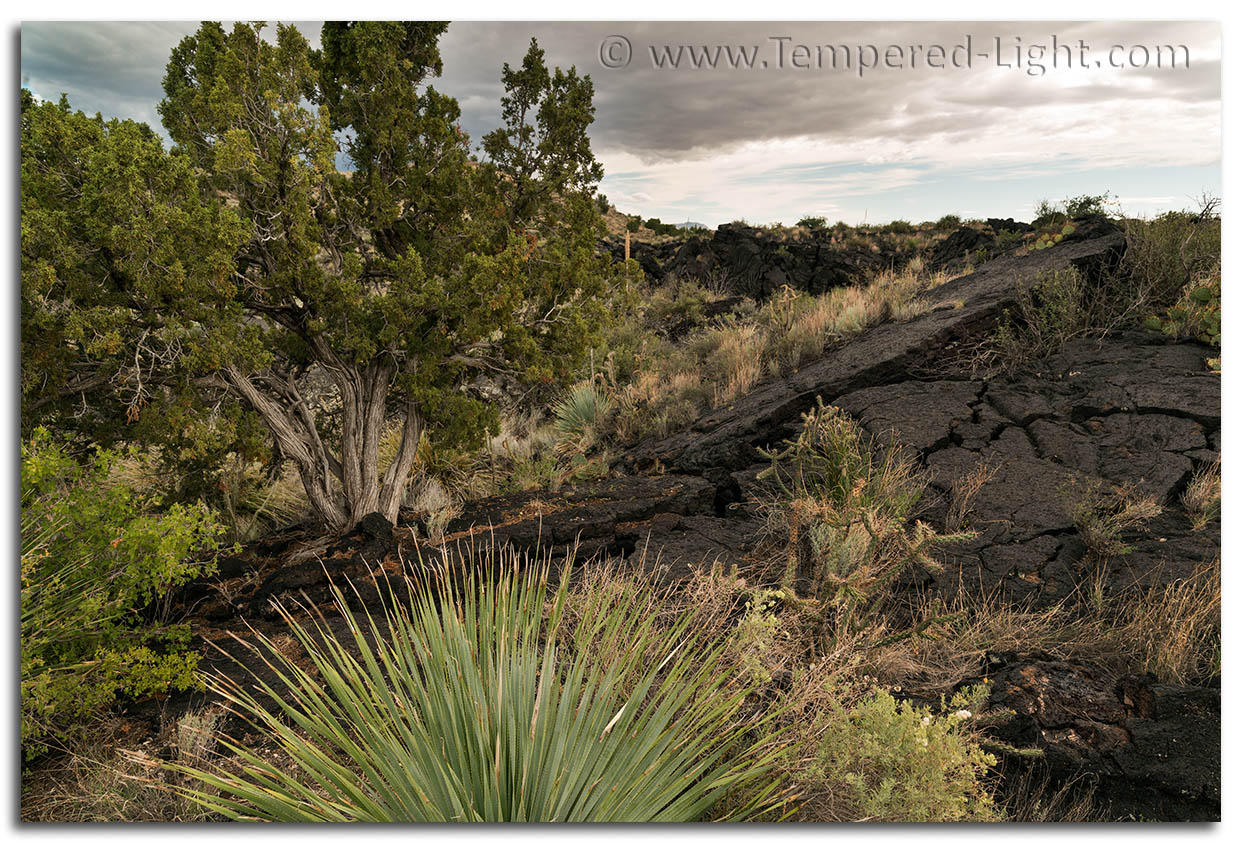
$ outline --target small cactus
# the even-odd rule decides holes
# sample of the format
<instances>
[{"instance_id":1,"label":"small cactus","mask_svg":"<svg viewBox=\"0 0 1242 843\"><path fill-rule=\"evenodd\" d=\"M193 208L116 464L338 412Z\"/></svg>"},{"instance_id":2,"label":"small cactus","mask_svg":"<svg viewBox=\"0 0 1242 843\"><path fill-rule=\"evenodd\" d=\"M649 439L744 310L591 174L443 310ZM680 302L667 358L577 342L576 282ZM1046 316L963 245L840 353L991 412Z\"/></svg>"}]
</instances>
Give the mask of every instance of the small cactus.
<instances>
[{"instance_id":1,"label":"small cactus","mask_svg":"<svg viewBox=\"0 0 1242 843\"><path fill-rule=\"evenodd\" d=\"M1218 348L1221 340L1220 275L1208 282L1188 287L1179 301L1166 309L1163 315L1155 314L1148 316L1144 323L1149 330L1178 338L1191 337Z\"/></svg>"}]
</instances>

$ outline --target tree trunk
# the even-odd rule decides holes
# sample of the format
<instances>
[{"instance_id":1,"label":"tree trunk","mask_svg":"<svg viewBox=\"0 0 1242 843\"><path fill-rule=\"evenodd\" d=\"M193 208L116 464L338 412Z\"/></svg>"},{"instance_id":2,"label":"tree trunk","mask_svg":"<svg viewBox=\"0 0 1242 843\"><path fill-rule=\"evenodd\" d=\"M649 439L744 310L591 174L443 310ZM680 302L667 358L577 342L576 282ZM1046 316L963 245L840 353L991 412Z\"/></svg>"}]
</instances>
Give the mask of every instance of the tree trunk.
<instances>
[{"instance_id":1,"label":"tree trunk","mask_svg":"<svg viewBox=\"0 0 1242 843\"><path fill-rule=\"evenodd\" d=\"M292 381L282 381L269 374L255 376L263 387L231 367L224 375L229 386L259 413L276 440L280 454L296 464L311 507L328 528L337 533L348 533L367 515L377 512L395 524L425 423L414 401L407 401L401 440L396 455L381 479L378 468L378 450L384 427L386 403L396 369L393 365L374 361L362 370L335 361L326 367L341 397L342 429L339 458L335 458L324 445L310 409Z\"/></svg>"},{"instance_id":2,"label":"tree trunk","mask_svg":"<svg viewBox=\"0 0 1242 843\"><path fill-rule=\"evenodd\" d=\"M310 411L295 390L292 400L281 401L261 390L244 374L230 366L223 374L232 389L258 412L273 435L282 456L293 461L297 467L311 506L330 529L341 533L351 529L349 514L337 499L332 482L333 475L339 472L339 461L335 466L322 442ZM271 378L268 385L274 385L275 379Z\"/></svg>"}]
</instances>

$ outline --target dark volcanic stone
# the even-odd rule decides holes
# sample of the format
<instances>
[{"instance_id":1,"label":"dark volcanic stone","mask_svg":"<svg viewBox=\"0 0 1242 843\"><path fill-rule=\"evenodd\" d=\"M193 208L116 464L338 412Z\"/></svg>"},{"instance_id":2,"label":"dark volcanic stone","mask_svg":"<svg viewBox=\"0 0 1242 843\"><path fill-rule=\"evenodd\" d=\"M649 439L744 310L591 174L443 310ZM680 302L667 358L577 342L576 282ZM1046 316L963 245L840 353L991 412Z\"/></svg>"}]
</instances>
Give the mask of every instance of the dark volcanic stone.
<instances>
[{"instance_id":1,"label":"dark volcanic stone","mask_svg":"<svg viewBox=\"0 0 1242 843\"><path fill-rule=\"evenodd\" d=\"M1220 689L1157 684L1149 677L1130 676L1117 683L1097 678L1089 669L1065 661L1019 660L994 672L990 706L1013 711L1015 716L997 728L999 737L1015 746L1039 748L1044 753L1041 762L1057 780L1067 781L1084 775L1098 782L1097 796L1116 816L1163 820L1217 820L1220 816Z\"/></svg>"},{"instance_id":2,"label":"dark volcanic stone","mask_svg":"<svg viewBox=\"0 0 1242 843\"><path fill-rule=\"evenodd\" d=\"M877 254L867 249L832 242L831 232L817 232L810 236L791 238L739 223L721 225L710 238L693 237L683 242L671 241L657 244L631 243L631 256L639 262L648 278L659 282L671 276L721 283L733 294L761 300L785 286L814 293L853 283L872 271L891 266L901 267L908 258L903 253ZM603 246L618 261L624 254L624 242L607 241Z\"/></svg>"},{"instance_id":3,"label":"dark volcanic stone","mask_svg":"<svg viewBox=\"0 0 1242 843\"><path fill-rule=\"evenodd\" d=\"M960 264L967 255L982 250L990 254L994 247L996 239L993 233L968 226L962 226L935 245L927 262L927 266L934 270L946 269L955 264Z\"/></svg>"},{"instance_id":4,"label":"dark volcanic stone","mask_svg":"<svg viewBox=\"0 0 1242 843\"><path fill-rule=\"evenodd\" d=\"M391 540L394 526L388 519L378 512L373 512L363 517L359 524L360 531L371 538Z\"/></svg>"}]
</instances>

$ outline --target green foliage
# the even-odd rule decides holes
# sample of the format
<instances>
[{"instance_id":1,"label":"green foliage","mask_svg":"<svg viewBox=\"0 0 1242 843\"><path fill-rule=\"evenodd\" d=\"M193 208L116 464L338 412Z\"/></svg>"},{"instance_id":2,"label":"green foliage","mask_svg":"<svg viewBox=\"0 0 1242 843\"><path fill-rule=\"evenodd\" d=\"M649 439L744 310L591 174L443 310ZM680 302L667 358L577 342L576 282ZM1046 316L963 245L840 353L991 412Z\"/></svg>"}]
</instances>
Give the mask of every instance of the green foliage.
<instances>
[{"instance_id":1,"label":"green foliage","mask_svg":"<svg viewBox=\"0 0 1242 843\"><path fill-rule=\"evenodd\" d=\"M46 430L38 427L22 448L21 663L22 741L27 757L44 752L49 741L62 739L81 729L85 721L122 695L139 697L173 689L183 690L195 683L196 655L182 652L189 636L187 627L168 624L152 606L173 587L214 569L214 563L195 560L215 548L219 529L204 507L175 504L160 511L159 499L145 498L108 479L118 454L102 450L84 466L74 461Z\"/></svg>"},{"instance_id":2,"label":"green foliage","mask_svg":"<svg viewBox=\"0 0 1242 843\"><path fill-rule=\"evenodd\" d=\"M1024 239L1022 232L1010 229L1004 229L996 233L995 247L998 251L1007 251L1020 245Z\"/></svg>"},{"instance_id":3,"label":"green foliage","mask_svg":"<svg viewBox=\"0 0 1242 843\"><path fill-rule=\"evenodd\" d=\"M797 779L813 793L824 790L848 801L850 815L873 821L930 822L994 821L1003 819L985 785L985 778L998 759L981 749L977 737L971 733L974 718L987 696L968 688L954 697L943 713L937 714L925 707L897 701L885 690L848 705L835 697L818 717L822 730L813 763L802 770Z\"/></svg>"},{"instance_id":4,"label":"green foliage","mask_svg":"<svg viewBox=\"0 0 1242 843\"><path fill-rule=\"evenodd\" d=\"M395 515L421 431L431 427L441 440L477 444L495 423L495 412L463 388L480 373L506 372L533 384L571 376L608 313L607 297L617 272L594 248L603 226L592 196L603 171L589 149L593 85L573 69L549 71L533 41L519 69L503 67L502 126L482 138L483 161L473 161L457 103L427 83L440 72L440 23L328 22L316 51L295 27L278 24L274 41L263 38L260 25L207 23L172 50L159 112L176 147L167 153L152 131L135 123L93 120L61 106L22 101L23 391L29 405L58 422L89 389L112 396L89 413L177 431L161 408L216 425L221 404L259 415L284 457L295 462L315 512L334 529L345 529L376 508ZM380 477L375 452L383 427L395 416L409 431L390 472ZM303 375L316 366L328 375L331 411L307 413ZM210 455L224 453L249 428L234 420ZM353 169L336 170L338 142Z\"/></svg>"},{"instance_id":5,"label":"green foliage","mask_svg":"<svg viewBox=\"0 0 1242 843\"><path fill-rule=\"evenodd\" d=\"M821 230L827 228L827 222L825 217L819 216L805 216L796 223L796 227L802 227L814 230Z\"/></svg>"},{"instance_id":6,"label":"green foliage","mask_svg":"<svg viewBox=\"0 0 1242 843\"><path fill-rule=\"evenodd\" d=\"M641 597L622 595L576 625L566 622L567 568L549 596L547 567L531 566L505 551L498 568L471 558L464 579L445 574L426 585L405 580L409 600L395 598L382 618L355 615L342 591L335 594L345 627L340 634L315 615L301 621L281 610L301 653L291 657L265 636L256 634L255 643L280 675L275 685L250 688L219 678L212 686L279 742L281 758L274 761L226 738L222 742L242 768L172 766L200 783L185 795L232 818L295 821L687 821L700 819L730 793L759 785L743 804L728 804L733 819L756 815L772 788L773 745L745 747L740 723L747 690L727 688L721 646L701 639L687 614L662 627L654 613L637 611ZM625 648L599 648L599 641L627 643ZM303 654L314 670L301 667Z\"/></svg>"},{"instance_id":7,"label":"green foliage","mask_svg":"<svg viewBox=\"0 0 1242 843\"><path fill-rule=\"evenodd\" d=\"M627 230L632 233L637 232L640 228L642 224L640 219L634 218L628 221L626 225Z\"/></svg>"},{"instance_id":8,"label":"green foliage","mask_svg":"<svg viewBox=\"0 0 1242 843\"><path fill-rule=\"evenodd\" d=\"M1133 317L1139 320L1177 304L1188 293L1201 286L1219 284L1221 253L1221 219L1215 212L1215 199L1207 199L1199 212L1178 211L1166 213L1151 220L1127 220L1127 248L1122 268L1128 287L1128 297L1135 302ZM1206 317L1210 312L1211 294L1206 302L1187 303L1207 306Z\"/></svg>"},{"instance_id":9,"label":"green foliage","mask_svg":"<svg viewBox=\"0 0 1242 843\"><path fill-rule=\"evenodd\" d=\"M1086 194L1065 199L1063 205L1066 215L1072 220L1080 219L1090 216L1107 213L1107 204L1112 196L1109 192L1097 195L1090 195Z\"/></svg>"},{"instance_id":10,"label":"green foliage","mask_svg":"<svg viewBox=\"0 0 1242 843\"><path fill-rule=\"evenodd\" d=\"M606 214L610 208L610 204L606 195L597 192L595 199L596 206L601 214Z\"/></svg>"},{"instance_id":11,"label":"green foliage","mask_svg":"<svg viewBox=\"0 0 1242 843\"><path fill-rule=\"evenodd\" d=\"M955 214L946 214L940 218L935 222L934 227L937 231L943 231L955 229L961 225L962 221L960 216Z\"/></svg>"},{"instance_id":12,"label":"green foliage","mask_svg":"<svg viewBox=\"0 0 1242 843\"><path fill-rule=\"evenodd\" d=\"M254 454L258 445L235 400L215 401L213 430L194 426L191 420L209 409L186 383L187 374L198 364L210 365L237 336L239 326L208 333L202 327L216 320L219 287L231 284L234 252L245 235L242 223L231 209L204 197L190 161L165 153L161 141L147 126L129 121L107 121L71 111L67 101L38 103L23 91L21 118L22 192L21 230L22 426L26 436L40 422L85 441L111 445L124 438L142 438L165 445L165 452L199 468L233 449ZM159 310L138 319L135 301ZM187 489L191 499L203 488Z\"/></svg>"},{"instance_id":13,"label":"green foliage","mask_svg":"<svg viewBox=\"0 0 1242 843\"><path fill-rule=\"evenodd\" d=\"M1045 357L1057 351L1068 341L1083 335L1093 327L1092 313L1087 305L1087 285L1078 270L1072 267L1041 274L1029 290L1020 290L1015 308L1004 310L993 338L996 353L1003 364L1011 366L1032 358Z\"/></svg>"},{"instance_id":14,"label":"green foliage","mask_svg":"<svg viewBox=\"0 0 1242 843\"><path fill-rule=\"evenodd\" d=\"M1166 309L1162 315L1151 315L1145 321L1145 326L1150 330L1179 338L1190 337L1219 349L1221 342L1221 277L1219 274L1205 283L1188 286L1180 300Z\"/></svg>"},{"instance_id":15,"label":"green foliage","mask_svg":"<svg viewBox=\"0 0 1242 843\"><path fill-rule=\"evenodd\" d=\"M1034 211L1035 219L1031 222L1034 227L1058 226L1070 221L1107 213L1111 194L1107 192L1097 195L1086 194L1067 198L1059 202L1052 202L1046 199L1041 199L1035 204Z\"/></svg>"},{"instance_id":16,"label":"green foliage","mask_svg":"<svg viewBox=\"0 0 1242 843\"><path fill-rule=\"evenodd\" d=\"M916 228L909 221L899 219L890 222L884 226L883 230L888 233L895 234L913 234Z\"/></svg>"},{"instance_id":17,"label":"green foliage","mask_svg":"<svg viewBox=\"0 0 1242 843\"><path fill-rule=\"evenodd\" d=\"M660 219L652 217L642 222L642 226L658 234L669 236L678 235L683 232L675 224L667 223L663 223Z\"/></svg>"}]
</instances>

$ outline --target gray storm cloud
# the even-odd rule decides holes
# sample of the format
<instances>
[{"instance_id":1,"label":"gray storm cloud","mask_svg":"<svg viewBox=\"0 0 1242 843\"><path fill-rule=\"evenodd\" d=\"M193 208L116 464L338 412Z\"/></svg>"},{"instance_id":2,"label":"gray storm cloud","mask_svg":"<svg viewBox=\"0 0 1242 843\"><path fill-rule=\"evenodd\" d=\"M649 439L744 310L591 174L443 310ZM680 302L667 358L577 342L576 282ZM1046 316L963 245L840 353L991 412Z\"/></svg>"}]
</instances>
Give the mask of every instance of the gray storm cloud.
<instances>
[{"instance_id":1,"label":"gray storm cloud","mask_svg":"<svg viewBox=\"0 0 1242 843\"><path fill-rule=\"evenodd\" d=\"M530 37L537 37L553 63L590 73L596 85L597 121L592 133L597 149L621 149L645 161L675 160L753 142L803 137L858 142L870 137L913 138L936 132L968 132L981 121L1037 106L1142 101L1211 102L1220 98L1219 27L1211 23L812 23L505 23L457 22L442 40L445 74L433 84L461 101L464 127L476 139L499 122L500 64L520 61ZM52 98L65 91L77 108L159 124L155 110L168 51L196 26L189 23L48 23L24 23L21 34L22 77L37 94ZM791 47L831 45L851 49L940 45L950 52L970 36L976 51L995 52L995 38L1002 39L1002 60L1012 63L1015 46L1049 45L1054 33L1063 45L1084 42L1098 52L1117 45L1186 45L1192 58L1189 69L1090 69L1069 74L1051 69L1041 76L997 67L996 59L974 56L972 69L878 69L865 73L788 67ZM658 69L651 66L650 49L719 45L752 48L769 69ZM634 49L628 66L609 70L600 61L600 40L611 35L625 36ZM317 43L318 23L298 24L306 36ZM783 47L787 67L775 68Z\"/></svg>"}]
</instances>

